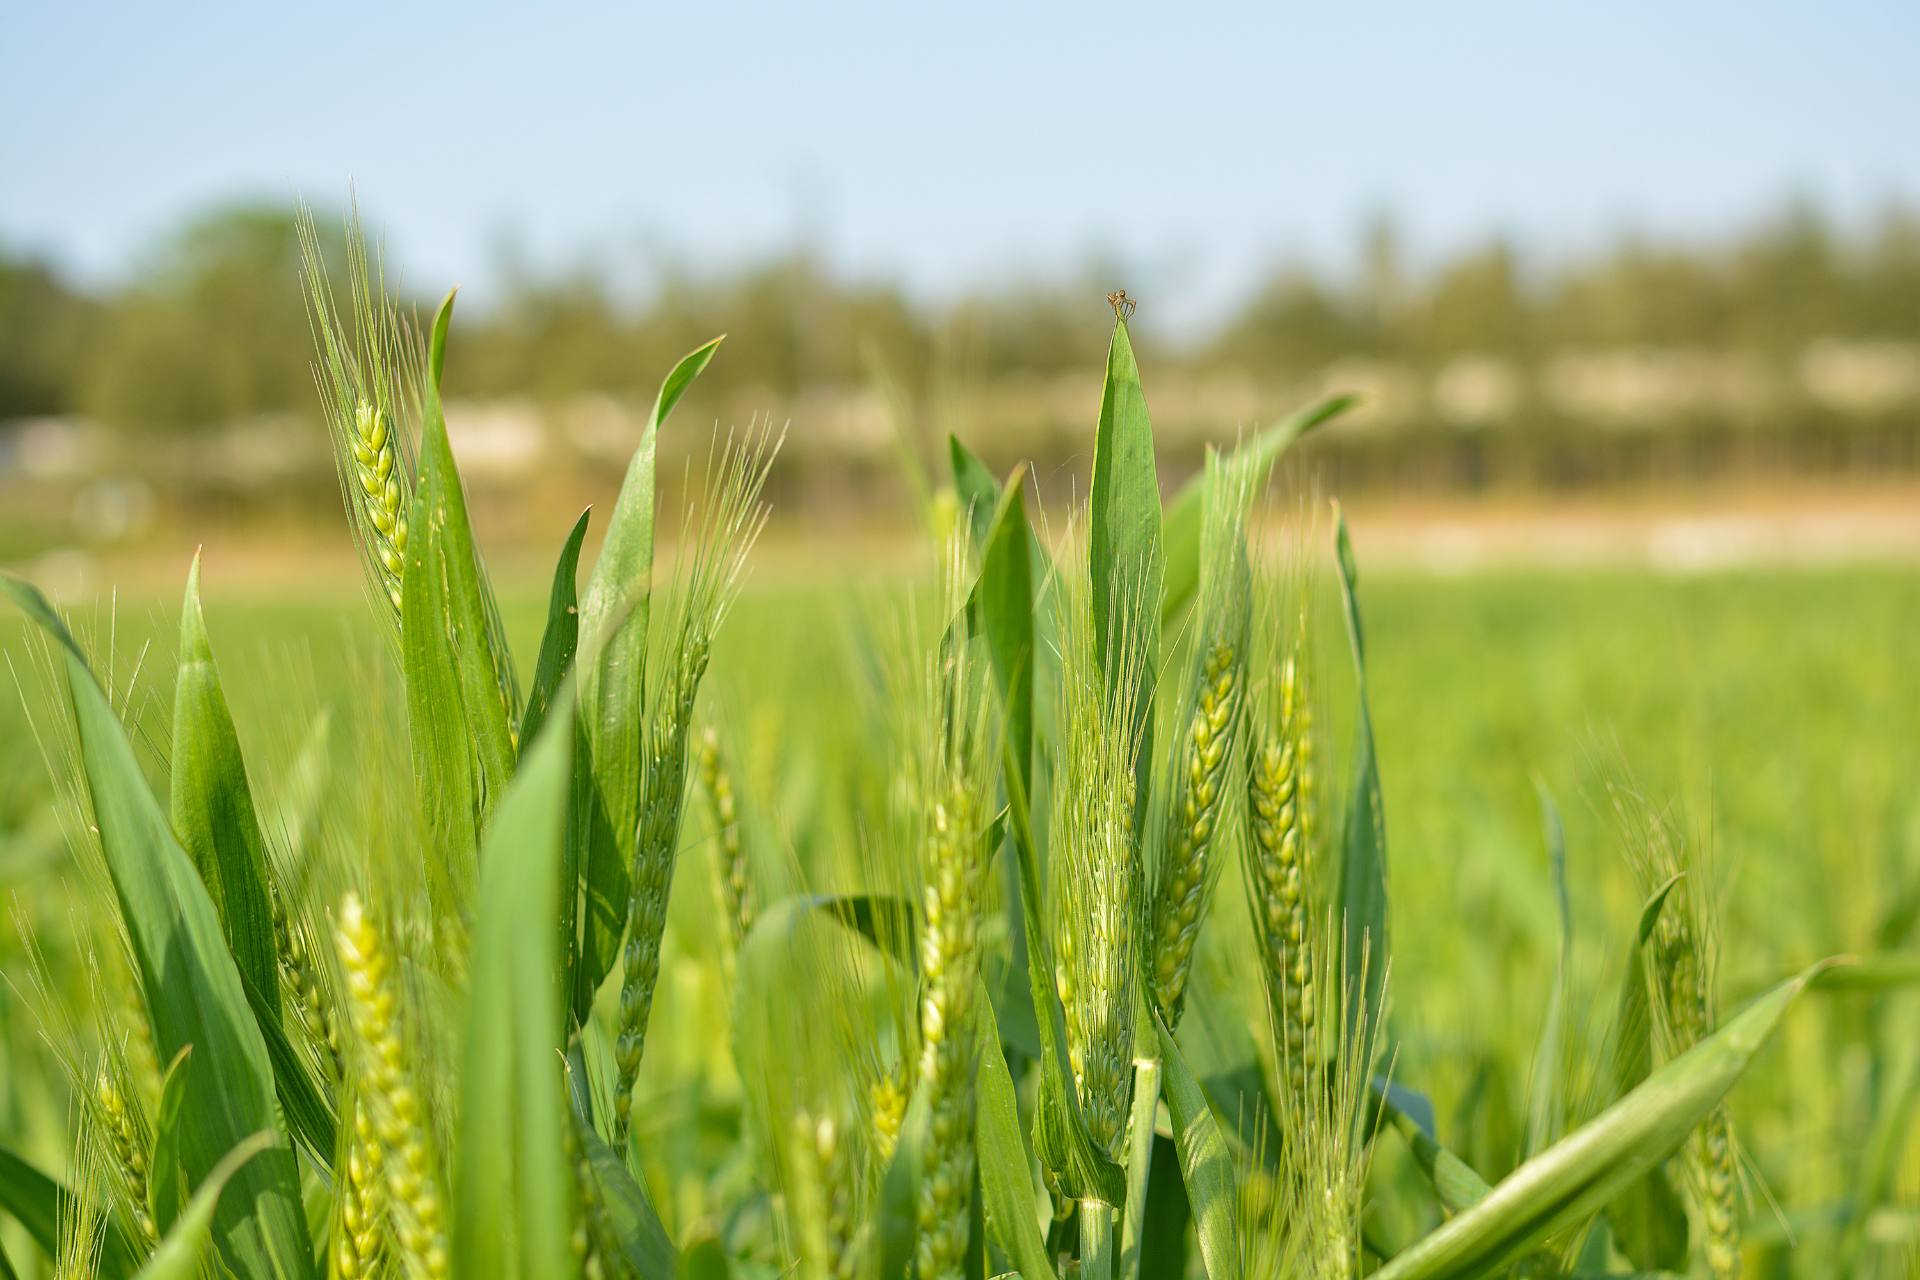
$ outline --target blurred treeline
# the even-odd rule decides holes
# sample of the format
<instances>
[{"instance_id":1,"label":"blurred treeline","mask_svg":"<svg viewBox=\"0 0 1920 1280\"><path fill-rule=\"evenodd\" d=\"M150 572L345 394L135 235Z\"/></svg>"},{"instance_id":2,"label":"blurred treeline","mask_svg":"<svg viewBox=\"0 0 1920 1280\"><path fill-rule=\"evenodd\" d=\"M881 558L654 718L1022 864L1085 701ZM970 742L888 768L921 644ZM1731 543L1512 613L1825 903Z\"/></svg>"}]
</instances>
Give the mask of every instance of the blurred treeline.
<instances>
[{"instance_id":1,"label":"blurred treeline","mask_svg":"<svg viewBox=\"0 0 1920 1280\"><path fill-rule=\"evenodd\" d=\"M1157 366L1290 386L1356 360L1429 377L1464 357L1502 371L1519 392L1495 396L1495 408L1527 409L1526 375L1569 351L1657 349L1737 357L1791 370L1820 342L1920 343L1920 209L1894 205L1864 226L1842 226L1802 202L1708 244L1628 236L1587 259L1540 263L1501 239L1415 269L1389 221L1364 230L1357 271L1321 272L1304 263L1280 264L1211 330L1156 342ZM974 295L934 306L890 285L839 280L806 251L720 272L661 269L643 299L617 296L606 272L585 267L555 274L511 270L495 305L462 310L457 379L462 396L557 400L587 392L648 394L670 360L717 331L731 333L727 354L708 374L718 390L743 389L779 397L862 384L878 369L920 394L948 379L984 381L1086 371L1105 347L1099 295L1114 283L1080 271L1049 281L988 282ZM221 207L195 217L157 243L121 286L95 292L78 288L52 264L0 248L0 419L75 414L112 427L191 430L309 405L313 399L294 214L288 207ZM1141 323L1154 335L1151 305Z\"/></svg>"}]
</instances>

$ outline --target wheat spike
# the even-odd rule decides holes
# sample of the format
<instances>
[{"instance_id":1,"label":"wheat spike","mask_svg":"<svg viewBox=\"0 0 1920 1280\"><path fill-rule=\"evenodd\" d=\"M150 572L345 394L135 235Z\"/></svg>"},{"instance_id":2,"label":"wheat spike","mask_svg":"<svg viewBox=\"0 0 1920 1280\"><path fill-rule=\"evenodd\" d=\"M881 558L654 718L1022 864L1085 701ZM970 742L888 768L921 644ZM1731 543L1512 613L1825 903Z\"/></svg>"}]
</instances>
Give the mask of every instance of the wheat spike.
<instances>
[{"instance_id":1,"label":"wheat spike","mask_svg":"<svg viewBox=\"0 0 1920 1280\"><path fill-rule=\"evenodd\" d=\"M150 1245L158 1242L158 1233L149 1208L150 1141L144 1118L131 1106L111 1071L104 1064L95 1075L92 1088L92 1101L97 1123L105 1141L106 1150L120 1176L130 1213L141 1234Z\"/></svg>"},{"instance_id":2,"label":"wheat spike","mask_svg":"<svg viewBox=\"0 0 1920 1280\"><path fill-rule=\"evenodd\" d=\"M356 894L348 892L338 913L336 938L359 1055L359 1103L369 1113L389 1202L389 1214L400 1263L407 1276L439 1279L447 1274L448 1262L441 1194L419 1097L408 1077L406 1047L399 1028L390 957L385 944Z\"/></svg>"},{"instance_id":3,"label":"wheat spike","mask_svg":"<svg viewBox=\"0 0 1920 1280\"><path fill-rule=\"evenodd\" d=\"M733 778L721 753L718 732L709 726L700 738L697 763L701 789L717 842L716 883L723 917L731 927L731 935L736 944L751 930L754 909L751 891L751 872L740 828Z\"/></svg>"},{"instance_id":4,"label":"wheat spike","mask_svg":"<svg viewBox=\"0 0 1920 1280\"><path fill-rule=\"evenodd\" d=\"M380 1264L385 1199L379 1139L366 1107L353 1107L351 1116L341 1117L348 1133L345 1152L340 1165L333 1257L334 1274L337 1280L362 1280L375 1274Z\"/></svg>"},{"instance_id":5,"label":"wheat spike","mask_svg":"<svg viewBox=\"0 0 1920 1280\"><path fill-rule=\"evenodd\" d=\"M1255 734L1248 778L1248 839L1244 842L1249 900L1277 1030L1282 1044L1285 1084L1296 1097L1308 1092L1313 1068L1316 1006L1315 969L1308 929L1313 849L1308 821L1307 761L1310 751L1310 711L1298 652L1283 665L1276 694Z\"/></svg>"},{"instance_id":6,"label":"wheat spike","mask_svg":"<svg viewBox=\"0 0 1920 1280\"><path fill-rule=\"evenodd\" d=\"M665 643L651 655L654 678L647 681L652 708L646 723L645 771L627 907L615 1052L615 1133L622 1141L630 1128L632 1106L659 969L660 949L680 832L687 778L688 742L695 700L709 660L713 637L736 596L747 555L767 516L759 495L781 439L751 430L739 443L729 437L708 470L708 501L683 544L693 548Z\"/></svg>"},{"instance_id":7,"label":"wheat spike","mask_svg":"<svg viewBox=\"0 0 1920 1280\"><path fill-rule=\"evenodd\" d=\"M296 923L289 914L276 880L270 878L268 884L271 919L274 930L281 978L297 1018L322 1056L336 1083L343 1078L342 1049L337 1022L332 1011L333 996L311 949L303 923Z\"/></svg>"}]
</instances>

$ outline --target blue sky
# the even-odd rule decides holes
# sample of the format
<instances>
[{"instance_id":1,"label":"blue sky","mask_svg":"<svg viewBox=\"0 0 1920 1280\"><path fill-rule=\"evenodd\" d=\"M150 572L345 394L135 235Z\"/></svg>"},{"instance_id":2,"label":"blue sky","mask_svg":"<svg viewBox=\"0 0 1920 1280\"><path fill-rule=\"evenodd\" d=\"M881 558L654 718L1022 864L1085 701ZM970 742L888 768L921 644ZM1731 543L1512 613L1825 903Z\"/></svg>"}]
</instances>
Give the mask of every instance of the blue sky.
<instances>
[{"instance_id":1,"label":"blue sky","mask_svg":"<svg viewBox=\"0 0 1920 1280\"><path fill-rule=\"evenodd\" d=\"M1863 216L1890 196L1920 197L1920 4L1751 3L1170 5L550 5L15 4L0 15L0 240L45 251L88 280L115 279L182 213L224 195L338 200L351 177L412 286L464 281L483 306L506 246L545 266L601 251L635 270L664 255L698 266L739 260L810 236L839 268L941 293L1014 273L1066 273L1096 252L1115 258L1178 315L1230 297L1277 256L1348 261L1361 217L1391 209L1416 249L1430 254L1504 230L1542 253L1578 252L1628 228L1707 237L1806 193L1843 216Z\"/></svg>"}]
</instances>

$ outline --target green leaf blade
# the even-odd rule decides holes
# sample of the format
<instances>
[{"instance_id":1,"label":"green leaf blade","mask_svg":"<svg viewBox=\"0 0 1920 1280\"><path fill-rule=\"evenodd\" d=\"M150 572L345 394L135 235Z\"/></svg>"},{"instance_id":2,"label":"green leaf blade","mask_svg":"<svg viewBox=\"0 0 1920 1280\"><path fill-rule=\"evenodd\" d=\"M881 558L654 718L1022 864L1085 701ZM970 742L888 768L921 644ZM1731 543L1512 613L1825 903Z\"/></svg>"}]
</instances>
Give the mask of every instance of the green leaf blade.
<instances>
[{"instance_id":1,"label":"green leaf blade","mask_svg":"<svg viewBox=\"0 0 1920 1280\"><path fill-rule=\"evenodd\" d=\"M1344 515L1336 506L1336 546L1345 618L1355 676L1356 702L1352 774L1347 813L1342 835L1338 897L1345 933L1342 959L1347 997L1344 1003L1351 1035L1363 1018L1367 1024L1356 1042L1369 1044L1382 1013L1385 980L1389 967L1388 872L1384 808L1367 690L1364 640L1357 591L1358 572Z\"/></svg>"},{"instance_id":2,"label":"green leaf blade","mask_svg":"<svg viewBox=\"0 0 1920 1280\"><path fill-rule=\"evenodd\" d=\"M174 829L212 899L240 974L275 1021L279 1014L278 967L263 840L234 723L218 676L200 600L200 556L196 554L189 573L182 613L179 668L175 691L170 808Z\"/></svg>"},{"instance_id":3,"label":"green leaf blade","mask_svg":"<svg viewBox=\"0 0 1920 1280\"><path fill-rule=\"evenodd\" d=\"M558 918L563 891L563 852L572 728L564 692L555 707L565 710L537 740L495 814L483 852L459 1091L460 1157L455 1167L452 1254L454 1274L483 1278L533 1278L564 1274L571 1265L573 1170L566 1151L568 1121L563 1059L566 1023L560 934L543 923Z\"/></svg>"},{"instance_id":4,"label":"green leaf blade","mask_svg":"<svg viewBox=\"0 0 1920 1280\"><path fill-rule=\"evenodd\" d=\"M479 840L488 812L512 775L515 757L508 656L495 648L494 611L475 543L444 414L441 386L453 294L441 303L433 324L418 474L411 511L401 588L401 647L409 733L417 792L429 835L428 882L436 913L454 918L472 886Z\"/></svg>"},{"instance_id":5,"label":"green leaf blade","mask_svg":"<svg viewBox=\"0 0 1920 1280\"><path fill-rule=\"evenodd\" d=\"M149 788L126 734L68 629L38 590L16 579L0 577L0 589L55 641L64 653L69 699L94 820L140 979L157 1052L169 1060L190 1044L197 1050L186 1066L186 1108L196 1121L183 1133L179 1155L190 1186L201 1186L230 1151L263 1131L278 1131L280 1121L268 1054L212 901ZM312 1276L313 1260L300 1207L298 1174L292 1148L281 1142L235 1174L236 1195L224 1197L214 1218L215 1239L225 1264L244 1275Z\"/></svg>"},{"instance_id":6,"label":"green leaf blade","mask_svg":"<svg viewBox=\"0 0 1920 1280\"><path fill-rule=\"evenodd\" d=\"M676 404L717 352L724 336L715 338L681 359L662 384L651 416L629 464L580 606L580 636L599 656L580 678L579 713L587 768L579 770L569 835L583 885L583 914L574 969L573 1005L575 1017L584 1022L599 984L612 968L626 920L643 769L645 663L650 613L655 527L655 475L658 435Z\"/></svg>"},{"instance_id":7,"label":"green leaf blade","mask_svg":"<svg viewBox=\"0 0 1920 1280\"><path fill-rule=\"evenodd\" d=\"M1666 1065L1596 1119L1521 1166L1476 1205L1401 1252L1376 1273L1377 1280L1435 1280L1483 1276L1558 1230L1600 1210L1627 1186L1671 1155L1698 1123L1718 1105L1770 1037L1784 1013L1824 966L1817 966L1773 988L1692 1049Z\"/></svg>"}]
</instances>

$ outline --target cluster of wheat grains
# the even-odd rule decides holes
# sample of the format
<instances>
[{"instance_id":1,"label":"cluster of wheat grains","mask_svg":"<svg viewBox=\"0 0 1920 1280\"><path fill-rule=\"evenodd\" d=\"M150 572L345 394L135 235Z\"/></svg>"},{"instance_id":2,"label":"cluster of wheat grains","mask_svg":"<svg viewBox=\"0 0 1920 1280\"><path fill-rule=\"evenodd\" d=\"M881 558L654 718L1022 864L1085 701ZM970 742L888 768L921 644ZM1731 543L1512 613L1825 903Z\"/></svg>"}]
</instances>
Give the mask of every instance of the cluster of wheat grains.
<instances>
[{"instance_id":1,"label":"cluster of wheat grains","mask_svg":"<svg viewBox=\"0 0 1920 1280\"><path fill-rule=\"evenodd\" d=\"M1149 953L1153 964L1153 999L1169 1026L1178 1025L1196 940L1222 860L1214 855L1231 811L1248 683L1251 605L1246 525L1253 494L1252 471L1209 451L1206 474L1208 497L1201 553L1200 599L1193 624L1192 653L1167 767L1168 791L1151 900Z\"/></svg>"},{"instance_id":2,"label":"cluster of wheat grains","mask_svg":"<svg viewBox=\"0 0 1920 1280\"><path fill-rule=\"evenodd\" d=\"M372 1204L384 1208L398 1264L409 1280L445 1277L449 1263L440 1181L442 1175L421 1093L413 1075L407 1030L403 1027L392 948L356 893L349 893L341 902L337 916L336 947L343 972L354 1042L353 1064L355 1113L365 1113L365 1126L355 1123L348 1162L349 1172L357 1155L368 1180L385 1184L379 1191L368 1193ZM343 1238L352 1229L342 1212ZM363 1242L354 1240L356 1258Z\"/></svg>"}]
</instances>

